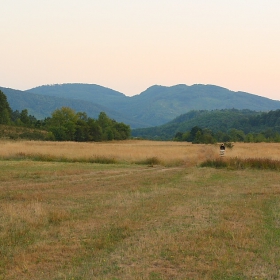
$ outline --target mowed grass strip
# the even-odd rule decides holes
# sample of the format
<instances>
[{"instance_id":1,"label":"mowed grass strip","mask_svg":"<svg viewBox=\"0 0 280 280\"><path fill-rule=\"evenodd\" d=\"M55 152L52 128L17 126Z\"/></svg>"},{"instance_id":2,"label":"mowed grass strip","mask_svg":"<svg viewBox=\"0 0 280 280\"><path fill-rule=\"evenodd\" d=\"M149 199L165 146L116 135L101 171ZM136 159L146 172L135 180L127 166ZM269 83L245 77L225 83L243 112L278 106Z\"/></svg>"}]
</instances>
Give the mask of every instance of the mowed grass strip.
<instances>
[{"instance_id":1,"label":"mowed grass strip","mask_svg":"<svg viewBox=\"0 0 280 280\"><path fill-rule=\"evenodd\" d=\"M171 167L125 164L101 164L23 161L0 161L0 279L247 279L279 279L280 275L279 220L279 188L280 174L276 171L230 170L181 166Z\"/></svg>"}]
</instances>

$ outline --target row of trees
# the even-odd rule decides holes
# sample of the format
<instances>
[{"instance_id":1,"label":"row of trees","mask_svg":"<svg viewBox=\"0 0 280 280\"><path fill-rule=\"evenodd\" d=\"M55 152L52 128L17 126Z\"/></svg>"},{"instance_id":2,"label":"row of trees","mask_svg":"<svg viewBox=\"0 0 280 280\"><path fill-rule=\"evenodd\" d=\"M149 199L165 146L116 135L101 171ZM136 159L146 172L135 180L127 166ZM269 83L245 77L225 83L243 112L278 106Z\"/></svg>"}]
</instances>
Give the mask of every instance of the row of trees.
<instances>
[{"instance_id":1,"label":"row of trees","mask_svg":"<svg viewBox=\"0 0 280 280\"><path fill-rule=\"evenodd\" d=\"M48 140L65 141L99 141L122 140L129 139L131 131L129 126L123 123L120 123L110 118L103 112L101 112L96 120L87 116L86 112L79 112L77 113L72 109L68 107L63 107L54 111L51 116L42 120L38 120L33 116L28 114L28 110L25 109L20 112L18 110L12 111L5 95L1 90L0 93L0 124L11 125L44 130L49 132L47 138Z\"/></svg>"},{"instance_id":2,"label":"row of trees","mask_svg":"<svg viewBox=\"0 0 280 280\"><path fill-rule=\"evenodd\" d=\"M258 112L245 109L241 110L233 109L224 109L220 110L214 110L210 111L204 110L191 111L185 114L179 116L175 119L168 123L160 126L149 128L144 128L134 129L131 134L135 137L141 137L146 139L161 140L172 140L175 134L179 131L179 139L181 139L181 135L195 127L206 128L215 133L222 132L226 135L230 133L230 131L242 131L245 135L249 134L258 135L257 138L259 138L263 132L271 134L271 131L280 133L280 109L274 111L264 112Z\"/></svg>"},{"instance_id":3,"label":"row of trees","mask_svg":"<svg viewBox=\"0 0 280 280\"><path fill-rule=\"evenodd\" d=\"M175 141L185 141L195 143L199 143L212 144L218 142L250 142L254 143L263 142L280 142L280 133L276 132L271 129L266 130L262 132L256 133L249 133L245 134L242 130L234 129L235 128L230 129L227 133L219 131L218 132L214 132L208 129L203 129L195 125L190 131L184 132L177 132L174 138Z\"/></svg>"},{"instance_id":4,"label":"row of trees","mask_svg":"<svg viewBox=\"0 0 280 280\"><path fill-rule=\"evenodd\" d=\"M111 119L103 112L100 113L97 120L88 117L86 113L82 112L75 113L75 111L67 107L63 107L54 111L51 118L46 119L44 124L52 134L55 140L64 141L99 141L122 140L129 139L131 130L129 126Z\"/></svg>"}]
</instances>

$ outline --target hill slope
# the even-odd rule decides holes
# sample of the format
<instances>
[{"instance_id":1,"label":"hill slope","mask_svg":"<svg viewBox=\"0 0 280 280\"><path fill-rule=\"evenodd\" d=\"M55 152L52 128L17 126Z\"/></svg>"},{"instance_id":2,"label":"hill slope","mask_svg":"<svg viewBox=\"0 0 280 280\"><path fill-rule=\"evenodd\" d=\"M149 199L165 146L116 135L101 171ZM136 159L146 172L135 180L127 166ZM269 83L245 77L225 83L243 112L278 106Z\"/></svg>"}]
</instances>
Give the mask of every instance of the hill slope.
<instances>
[{"instance_id":1,"label":"hill slope","mask_svg":"<svg viewBox=\"0 0 280 280\"><path fill-rule=\"evenodd\" d=\"M36 116L45 116L51 112L52 108L56 107L67 106L71 107L77 111L83 111L87 112L89 116L94 117L101 111L105 111L110 117L128 124L133 128L158 126L168 122L180 115L194 110L237 109L249 109L255 111L267 111L280 109L280 102L259 96L243 92L236 92L220 87L212 85L177 85L169 87L154 85L138 95L128 97L121 93L101 86L89 84L64 84L60 85L50 85L37 87L20 93L24 97L25 107ZM4 89L2 90L7 96L13 110L20 109L15 96ZM38 95L43 98L38 100Z\"/></svg>"},{"instance_id":2,"label":"hill slope","mask_svg":"<svg viewBox=\"0 0 280 280\"><path fill-rule=\"evenodd\" d=\"M115 108L120 104L125 102L129 98L121 93L108 88L93 84L60 84L62 85L56 84L58 85L48 85L40 86L26 91L29 92L46 96L52 96L69 99L82 100L91 102L106 107L111 108Z\"/></svg>"},{"instance_id":3,"label":"hill slope","mask_svg":"<svg viewBox=\"0 0 280 280\"><path fill-rule=\"evenodd\" d=\"M93 118L97 118L100 112L104 111L111 118L123 123L129 124L134 127L138 127L145 126L145 123L135 120L129 118L119 112L102 105L91 102L84 100L57 97L55 96L41 94L37 94L30 92L26 91L22 91L6 88L0 87L0 91L1 89L7 97L7 99L13 111L14 110L19 110L28 109L29 114L34 116L38 119L43 119L46 117L50 116L53 111L59 108L64 107L69 107L73 109L77 112L86 112L89 116Z\"/></svg>"},{"instance_id":4,"label":"hill slope","mask_svg":"<svg viewBox=\"0 0 280 280\"><path fill-rule=\"evenodd\" d=\"M204 110L227 109L235 108L236 109L248 109L256 111L266 111L280 109L280 101L276 101L266 98L243 92L234 92L221 87L209 85L194 85L192 86L180 85L170 87L154 86L148 89L139 95L132 98L131 109L134 113L134 116L145 122L147 122L152 119L154 124L159 125L167 122L182 114L186 113L192 110Z\"/></svg>"},{"instance_id":5,"label":"hill slope","mask_svg":"<svg viewBox=\"0 0 280 280\"><path fill-rule=\"evenodd\" d=\"M141 137L149 139L156 139L169 140L173 139L176 133L190 131L193 127L197 126L201 128L206 128L216 133L217 131L226 132L233 128L244 131L246 134L252 132L256 133L270 129L280 133L280 110L277 110L263 113L249 110L223 109L224 110L205 111L207 110L197 111L192 111L182 115L163 125L155 127L136 129L132 130L132 136L137 137Z\"/></svg>"}]
</instances>

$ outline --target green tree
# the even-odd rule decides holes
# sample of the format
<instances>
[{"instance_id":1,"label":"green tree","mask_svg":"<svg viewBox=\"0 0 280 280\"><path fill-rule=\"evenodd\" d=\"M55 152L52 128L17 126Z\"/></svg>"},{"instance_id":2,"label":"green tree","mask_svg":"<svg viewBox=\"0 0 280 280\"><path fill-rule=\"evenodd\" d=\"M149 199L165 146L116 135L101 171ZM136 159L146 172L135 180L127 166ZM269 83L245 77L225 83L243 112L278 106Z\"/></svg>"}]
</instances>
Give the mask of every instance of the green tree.
<instances>
[{"instance_id":1,"label":"green tree","mask_svg":"<svg viewBox=\"0 0 280 280\"><path fill-rule=\"evenodd\" d=\"M84 112L79 112L76 114L78 119L77 120L76 124L75 137L75 141L83 142L85 141L89 141L90 139L89 132L88 117L86 113Z\"/></svg>"},{"instance_id":2,"label":"green tree","mask_svg":"<svg viewBox=\"0 0 280 280\"><path fill-rule=\"evenodd\" d=\"M130 127L123 123L119 123L114 120L110 119L104 112L101 112L98 119L96 120L89 118L85 112L81 112L75 113L75 111L70 108L66 107L62 107L61 109L57 109L52 113L52 117L43 121L40 125L43 127L47 127L50 132L55 136L55 140L62 141L97 141L118 140L122 140L127 139L130 135Z\"/></svg>"},{"instance_id":3,"label":"green tree","mask_svg":"<svg viewBox=\"0 0 280 280\"><path fill-rule=\"evenodd\" d=\"M107 140L112 140L114 139L113 134L113 127L112 120L107 116L105 112L100 112L99 117L98 116L97 122L101 129L102 133L102 140L106 141Z\"/></svg>"},{"instance_id":4,"label":"green tree","mask_svg":"<svg viewBox=\"0 0 280 280\"><path fill-rule=\"evenodd\" d=\"M7 100L7 98L5 94L0 90L0 124L10 124L11 120L11 117L12 111Z\"/></svg>"},{"instance_id":5,"label":"green tree","mask_svg":"<svg viewBox=\"0 0 280 280\"><path fill-rule=\"evenodd\" d=\"M129 138L131 133L131 131L130 126L127 125L123 123L113 122L114 126L114 139L117 140L124 140Z\"/></svg>"},{"instance_id":6,"label":"green tree","mask_svg":"<svg viewBox=\"0 0 280 280\"><path fill-rule=\"evenodd\" d=\"M75 133L75 137L74 140L80 142L88 141L90 140L89 135L89 127L87 122L81 119L78 119L76 125Z\"/></svg>"},{"instance_id":7,"label":"green tree","mask_svg":"<svg viewBox=\"0 0 280 280\"><path fill-rule=\"evenodd\" d=\"M266 142L266 139L263 133L260 133L256 134L255 138L255 142L257 143Z\"/></svg>"},{"instance_id":8,"label":"green tree","mask_svg":"<svg viewBox=\"0 0 280 280\"><path fill-rule=\"evenodd\" d=\"M24 125L28 126L30 122L30 120L28 115L28 111L29 110L25 109L21 111L20 116L20 120Z\"/></svg>"},{"instance_id":9,"label":"green tree","mask_svg":"<svg viewBox=\"0 0 280 280\"><path fill-rule=\"evenodd\" d=\"M238 130L233 128L231 130L230 128L229 135L231 140L229 141L238 142L243 142L245 139L245 135L243 131L242 130Z\"/></svg>"},{"instance_id":10,"label":"green tree","mask_svg":"<svg viewBox=\"0 0 280 280\"><path fill-rule=\"evenodd\" d=\"M174 141L182 141L183 139L183 132L178 132L175 134Z\"/></svg>"},{"instance_id":11,"label":"green tree","mask_svg":"<svg viewBox=\"0 0 280 280\"><path fill-rule=\"evenodd\" d=\"M60 109L55 110L52 114L52 116L49 121L49 126L50 130L54 135L56 140L63 141L71 141L75 140L76 125L78 118L78 117L74 110L68 107L63 107Z\"/></svg>"},{"instance_id":12,"label":"green tree","mask_svg":"<svg viewBox=\"0 0 280 280\"><path fill-rule=\"evenodd\" d=\"M89 118L88 121L89 137L89 141L94 141L98 142L102 140L102 130L100 126L97 121L91 118Z\"/></svg>"},{"instance_id":13,"label":"green tree","mask_svg":"<svg viewBox=\"0 0 280 280\"><path fill-rule=\"evenodd\" d=\"M216 140L212 132L213 131L207 130L209 129L204 129L202 133L201 142L202 143L208 144L212 144L216 143Z\"/></svg>"},{"instance_id":14,"label":"green tree","mask_svg":"<svg viewBox=\"0 0 280 280\"><path fill-rule=\"evenodd\" d=\"M123 123L116 122L115 120L111 119L107 116L105 112L101 112L98 118L97 123L100 127L102 132L102 140L108 141L113 140L123 140L129 138L130 136L131 131L130 126L126 125Z\"/></svg>"},{"instance_id":15,"label":"green tree","mask_svg":"<svg viewBox=\"0 0 280 280\"><path fill-rule=\"evenodd\" d=\"M188 139L187 140L187 141L195 143L199 143L201 135L202 135L202 129L200 127L196 126L191 129Z\"/></svg>"},{"instance_id":16,"label":"green tree","mask_svg":"<svg viewBox=\"0 0 280 280\"><path fill-rule=\"evenodd\" d=\"M245 142L249 142L250 143L254 142L254 135L252 133L248 133L245 137Z\"/></svg>"},{"instance_id":17,"label":"green tree","mask_svg":"<svg viewBox=\"0 0 280 280\"><path fill-rule=\"evenodd\" d=\"M188 132L183 133L182 137L182 141L190 141L188 140L190 136L190 131L186 131Z\"/></svg>"}]
</instances>

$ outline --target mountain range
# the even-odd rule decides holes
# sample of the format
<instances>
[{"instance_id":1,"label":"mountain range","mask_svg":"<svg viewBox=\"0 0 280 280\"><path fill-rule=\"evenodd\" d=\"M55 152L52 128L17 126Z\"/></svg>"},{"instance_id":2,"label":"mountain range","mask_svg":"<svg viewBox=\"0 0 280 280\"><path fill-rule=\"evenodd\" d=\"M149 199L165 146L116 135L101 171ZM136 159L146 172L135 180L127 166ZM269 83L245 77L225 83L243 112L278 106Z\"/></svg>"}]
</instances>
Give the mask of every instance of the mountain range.
<instances>
[{"instance_id":1,"label":"mountain range","mask_svg":"<svg viewBox=\"0 0 280 280\"><path fill-rule=\"evenodd\" d=\"M0 90L4 92L10 105L13 110L19 110L28 109L29 114L33 115L38 119L42 119L51 115L54 110L63 107L70 107L77 112L86 112L89 117L97 118L101 111L105 112L109 117L129 125L133 128L141 128L157 126L167 123L179 116L188 112L195 110L236 109L247 109L255 111L268 111L280 109L280 101L272 100L271 99L240 91L236 92L219 86L197 84L189 86L182 84L169 87L156 85L149 87L148 89L137 95L129 97L120 92L99 85L91 84L65 84L45 85L37 87L24 91L8 88L0 87Z\"/></svg>"}]
</instances>

